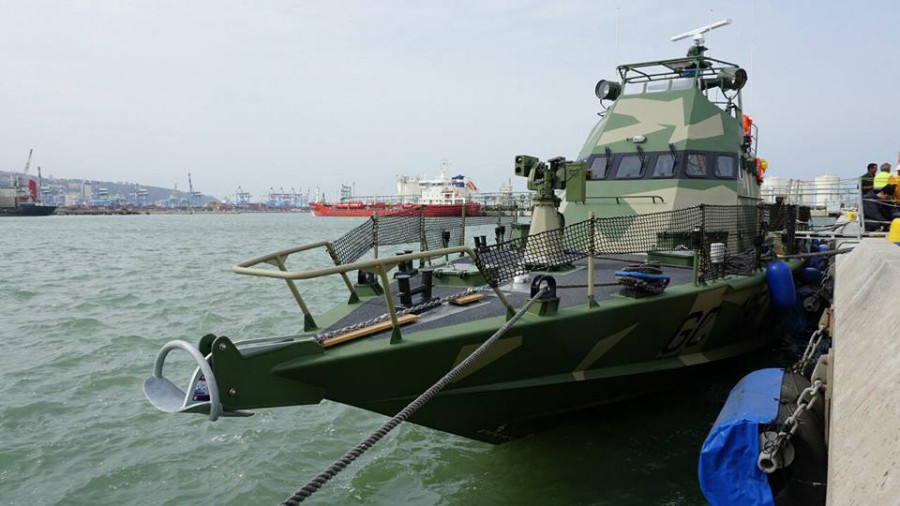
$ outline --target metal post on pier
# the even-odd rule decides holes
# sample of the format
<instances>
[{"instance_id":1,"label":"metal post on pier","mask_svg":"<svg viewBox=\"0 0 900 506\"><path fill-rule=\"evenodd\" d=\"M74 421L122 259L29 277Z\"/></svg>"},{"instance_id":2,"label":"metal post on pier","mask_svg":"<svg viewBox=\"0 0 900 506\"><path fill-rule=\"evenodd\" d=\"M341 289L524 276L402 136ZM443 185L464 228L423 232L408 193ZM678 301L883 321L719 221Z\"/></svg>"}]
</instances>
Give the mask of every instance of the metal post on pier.
<instances>
[{"instance_id":1,"label":"metal post on pier","mask_svg":"<svg viewBox=\"0 0 900 506\"><path fill-rule=\"evenodd\" d=\"M858 213L859 225L857 228L857 239L861 240L865 232L865 221L864 204L864 200L861 188L861 180L859 181L857 194L858 198Z\"/></svg>"}]
</instances>

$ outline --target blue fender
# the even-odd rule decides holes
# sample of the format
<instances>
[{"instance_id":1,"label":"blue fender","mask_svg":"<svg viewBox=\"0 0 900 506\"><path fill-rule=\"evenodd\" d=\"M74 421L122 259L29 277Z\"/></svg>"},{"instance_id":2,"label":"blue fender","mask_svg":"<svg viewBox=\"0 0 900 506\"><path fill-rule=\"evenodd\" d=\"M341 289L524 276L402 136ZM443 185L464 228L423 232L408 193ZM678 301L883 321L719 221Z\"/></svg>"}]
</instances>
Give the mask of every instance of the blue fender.
<instances>
[{"instance_id":1,"label":"blue fender","mask_svg":"<svg viewBox=\"0 0 900 506\"><path fill-rule=\"evenodd\" d=\"M711 505L774 505L774 499L766 475L757 465L759 453L759 425L773 422L778 414L784 370L772 368L756 371L747 375L734 387L702 446L698 466L698 476L703 494Z\"/></svg>"},{"instance_id":2,"label":"blue fender","mask_svg":"<svg viewBox=\"0 0 900 506\"><path fill-rule=\"evenodd\" d=\"M822 271L816 267L808 266L803 269L801 273L801 278L804 284L817 286L821 284L822 278Z\"/></svg>"},{"instance_id":3,"label":"blue fender","mask_svg":"<svg viewBox=\"0 0 900 506\"><path fill-rule=\"evenodd\" d=\"M796 291L791 270L787 263L779 261L769 263L766 269L766 278L770 294L770 299L774 307L780 310L786 310L794 306L796 299Z\"/></svg>"}]
</instances>

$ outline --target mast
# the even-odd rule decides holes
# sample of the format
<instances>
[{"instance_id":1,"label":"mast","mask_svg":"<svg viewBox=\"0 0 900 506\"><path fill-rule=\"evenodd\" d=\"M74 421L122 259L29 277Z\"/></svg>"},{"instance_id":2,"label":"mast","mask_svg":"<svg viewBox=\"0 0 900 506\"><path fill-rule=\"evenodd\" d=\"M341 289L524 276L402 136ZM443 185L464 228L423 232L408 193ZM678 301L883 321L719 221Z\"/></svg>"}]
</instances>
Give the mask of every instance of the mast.
<instances>
[{"instance_id":1,"label":"mast","mask_svg":"<svg viewBox=\"0 0 900 506\"><path fill-rule=\"evenodd\" d=\"M32 147L29 151L29 152L25 166L23 171L23 175L26 179L27 178L29 170L33 152L33 148Z\"/></svg>"}]
</instances>

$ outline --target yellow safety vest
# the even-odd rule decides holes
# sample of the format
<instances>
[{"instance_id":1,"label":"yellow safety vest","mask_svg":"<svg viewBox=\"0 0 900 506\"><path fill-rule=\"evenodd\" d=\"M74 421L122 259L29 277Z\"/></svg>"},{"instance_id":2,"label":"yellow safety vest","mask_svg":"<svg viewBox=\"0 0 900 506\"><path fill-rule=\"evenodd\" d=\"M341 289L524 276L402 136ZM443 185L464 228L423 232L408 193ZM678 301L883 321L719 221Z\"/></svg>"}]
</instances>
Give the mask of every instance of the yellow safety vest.
<instances>
[{"instance_id":1,"label":"yellow safety vest","mask_svg":"<svg viewBox=\"0 0 900 506\"><path fill-rule=\"evenodd\" d=\"M889 172L885 172L881 171L874 178L874 188L881 188L888 184L891 175Z\"/></svg>"}]
</instances>

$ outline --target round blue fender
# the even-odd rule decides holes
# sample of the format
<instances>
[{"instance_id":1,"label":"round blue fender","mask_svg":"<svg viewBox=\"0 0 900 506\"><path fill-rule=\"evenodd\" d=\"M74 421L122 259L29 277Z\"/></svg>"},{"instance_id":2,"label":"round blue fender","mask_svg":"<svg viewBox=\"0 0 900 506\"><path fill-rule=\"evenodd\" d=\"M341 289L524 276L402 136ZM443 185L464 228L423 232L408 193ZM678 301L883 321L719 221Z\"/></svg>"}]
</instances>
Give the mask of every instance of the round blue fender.
<instances>
[{"instance_id":1,"label":"round blue fender","mask_svg":"<svg viewBox=\"0 0 900 506\"><path fill-rule=\"evenodd\" d=\"M822 280L822 272L820 269L813 266L807 266L801 273L801 279L805 284L818 286Z\"/></svg>"},{"instance_id":2,"label":"round blue fender","mask_svg":"<svg viewBox=\"0 0 900 506\"><path fill-rule=\"evenodd\" d=\"M794 306L796 299L796 291L791 270L787 263L779 261L769 263L766 269L766 277L770 295L770 299L774 307L780 310L787 310Z\"/></svg>"},{"instance_id":3,"label":"round blue fender","mask_svg":"<svg viewBox=\"0 0 900 506\"><path fill-rule=\"evenodd\" d=\"M808 261L807 266L816 269L821 270L823 265L823 258L821 257L813 257Z\"/></svg>"}]
</instances>

